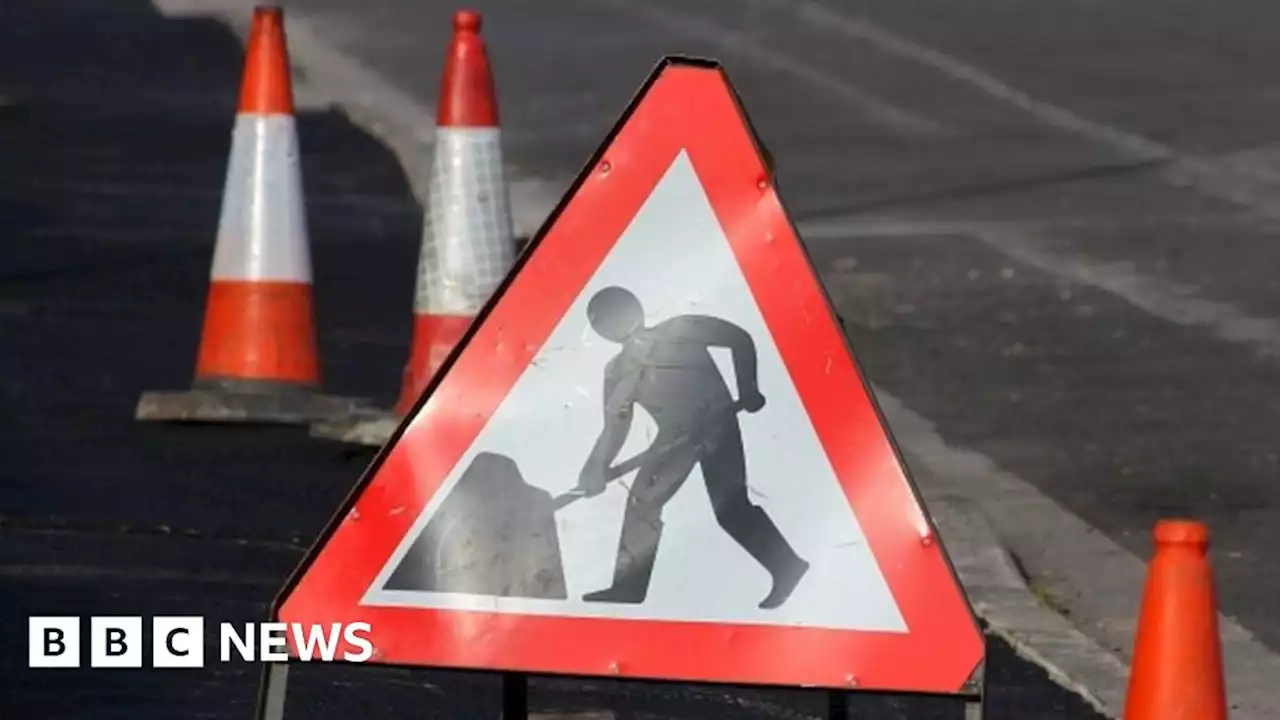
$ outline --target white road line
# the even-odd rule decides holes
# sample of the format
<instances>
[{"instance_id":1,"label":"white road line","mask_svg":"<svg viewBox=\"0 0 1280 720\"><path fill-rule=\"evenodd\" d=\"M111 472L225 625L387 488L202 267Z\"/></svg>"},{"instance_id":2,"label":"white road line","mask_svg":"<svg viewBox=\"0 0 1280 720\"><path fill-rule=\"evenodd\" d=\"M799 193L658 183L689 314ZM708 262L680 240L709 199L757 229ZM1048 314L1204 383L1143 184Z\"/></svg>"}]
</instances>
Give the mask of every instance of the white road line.
<instances>
[{"instance_id":1,"label":"white road line","mask_svg":"<svg viewBox=\"0 0 1280 720\"><path fill-rule=\"evenodd\" d=\"M1079 115L1070 110L1037 98L960 59L915 42L863 18L855 18L835 10L816 0L762 0L787 8L815 26L839 33L877 48L886 53L922 65L956 81L967 85L994 99L1019 109L1048 125L1110 146L1138 160L1167 160L1170 164L1162 176L1170 184L1189 187L1215 198L1244 206L1270 218L1280 218L1280 203L1273 193L1260 192L1249 173L1233 173L1207 160L1188 156L1173 148L1138 135Z\"/></svg>"},{"instance_id":2,"label":"white road line","mask_svg":"<svg viewBox=\"0 0 1280 720\"><path fill-rule=\"evenodd\" d=\"M1150 315L1178 325L1203 328L1220 339L1250 348L1263 358L1280 358L1280 320L1255 316L1230 303L1197 297L1195 288L1140 275L1130 262L1102 261L1078 255L1066 256L1052 249L1033 225L974 221L917 221L886 219L847 219L814 223L812 232L802 223L801 230L805 237L811 239L865 235L964 235L978 240L1013 260L1070 282L1096 288L1122 299Z\"/></svg>"},{"instance_id":3,"label":"white road line","mask_svg":"<svg viewBox=\"0 0 1280 720\"><path fill-rule=\"evenodd\" d=\"M673 33L694 36L700 40L719 47L722 51L747 57L766 67L787 72L816 88L843 101L865 118L895 133L915 137L943 137L956 135L955 130L943 122L911 112L863 91L847 81L763 45L759 39L737 31L648 3L619 2L615 0L607 0L618 9L636 14Z\"/></svg>"},{"instance_id":4,"label":"white road line","mask_svg":"<svg viewBox=\"0 0 1280 720\"><path fill-rule=\"evenodd\" d=\"M1022 110L1057 128L1092 138L1128 152L1138 160L1173 158L1176 154L1172 149L1142 137L1079 116L1067 109L1036 99L963 61L909 40L864 19L850 17L814 0L783 0L803 19L816 26L827 28L868 44L884 52L928 67L958 81L971 85L985 94Z\"/></svg>"},{"instance_id":5,"label":"white road line","mask_svg":"<svg viewBox=\"0 0 1280 720\"><path fill-rule=\"evenodd\" d=\"M1175 184L1185 184L1214 196L1249 208L1268 218L1280 218L1280 204L1270 198L1276 197L1276 171L1269 165L1247 161L1259 156L1272 161L1272 154L1261 152L1217 163L1191 159L1164 145L1108 125L1084 118L1062 107L1041 101L965 62L909 40L865 20L851 18L814 0L781 0L774 5L789 7L810 23L839 32L895 56L919 63L1024 111L1051 126L1110 145L1140 160L1163 159L1174 161L1165 173L1165 179ZM1067 258L1051 252L1025 231L1017 233L992 225L972 228L972 235L1016 260L1063 278L1097 287L1127 301L1151 315L1180 325L1206 328L1221 339L1249 346L1266 357L1280 356L1280 320L1255 317L1228 303L1195 297L1194 289L1143 277L1130 264L1097 261L1082 257ZM627 5L675 29L691 26L695 21L653 7ZM722 30L717 39L734 49L744 44L754 50L760 49L748 40ZM770 52L770 59L788 69L796 62L784 55ZM826 85L841 84L838 78L822 75ZM700 33L717 35L704 26Z\"/></svg>"},{"instance_id":6,"label":"white road line","mask_svg":"<svg viewBox=\"0 0 1280 720\"><path fill-rule=\"evenodd\" d=\"M1199 298L1195 293L1195 288L1142 276L1136 272L1132 263L1100 261L1081 256L1065 257L1049 248L1043 240L1028 232L1011 232L1006 229L976 228L973 236L1012 259L1058 277L1103 290L1128 302L1155 317L1183 326L1204 328L1220 339L1251 348L1264 358L1280 358L1280 321L1270 318L1252 316L1230 303Z\"/></svg>"}]
</instances>

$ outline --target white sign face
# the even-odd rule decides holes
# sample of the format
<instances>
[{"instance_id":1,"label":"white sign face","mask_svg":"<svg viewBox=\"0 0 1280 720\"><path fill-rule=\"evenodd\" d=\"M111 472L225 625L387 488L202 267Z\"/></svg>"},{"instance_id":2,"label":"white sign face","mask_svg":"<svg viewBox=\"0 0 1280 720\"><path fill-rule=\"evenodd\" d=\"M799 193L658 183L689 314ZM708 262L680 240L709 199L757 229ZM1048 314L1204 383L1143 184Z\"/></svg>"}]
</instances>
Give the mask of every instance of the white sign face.
<instances>
[{"instance_id":1,"label":"white sign face","mask_svg":"<svg viewBox=\"0 0 1280 720\"><path fill-rule=\"evenodd\" d=\"M778 625L906 633L905 623L799 398L688 156L681 152L557 328L421 514L364 597L362 604L545 615ZM509 552L537 555L533 546L548 542L561 595L442 591L438 584L413 579L415 566L448 563L448 535L475 517L432 521L453 496L473 513L488 514L489 536L503 535ZM574 490L606 423L606 367L614 368L614 405L634 408L614 465L652 449L649 462L609 483L601 494L585 496L555 511L528 500L529 525L507 521L493 528L504 493L483 492L459 482L479 454L485 463L501 455L507 481L532 485L529 497L557 497ZM755 354L755 388L766 399L762 408L752 402L751 379L738 377L732 347L746 338L746 355ZM644 327L615 343L600 334L613 332L636 300L642 308ZM490 561L472 566L477 574L494 570L499 550L490 550ZM619 557L629 572L614 586ZM532 537L540 521L555 530ZM617 310L599 323L601 305ZM745 410L728 406L745 400Z\"/></svg>"}]
</instances>

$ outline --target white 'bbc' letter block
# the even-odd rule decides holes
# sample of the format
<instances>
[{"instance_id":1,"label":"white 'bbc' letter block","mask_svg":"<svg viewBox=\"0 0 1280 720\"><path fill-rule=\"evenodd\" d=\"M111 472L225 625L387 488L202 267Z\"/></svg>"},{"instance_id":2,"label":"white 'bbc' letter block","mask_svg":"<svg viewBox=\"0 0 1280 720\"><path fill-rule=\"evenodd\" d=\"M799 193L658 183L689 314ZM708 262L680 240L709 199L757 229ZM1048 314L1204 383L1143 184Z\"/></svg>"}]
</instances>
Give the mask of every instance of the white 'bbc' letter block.
<instances>
[{"instance_id":1,"label":"white 'bbc' letter block","mask_svg":"<svg viewBox=\"0 0 1280 720\"><path fill-rule=\"evenodd\" d=\"M29 668L78 668L80 663L80 617L48 617L34 616L29 618Z\"/></svg>"},{"instance_id":2,"label":"white 'bbc' letter block","mask_svg":"<svg viewBox=\"0 0 1280 720\"><path fill-rule=\"evenodd\" d=\"M142 655L143 633L141 617L92 617L90 636L90 666L97 668L142 668Z\"/></svg>"},{"instance_id":3,"label":"white 'bbc' letter block","mask_svg":"<svg viewBox=\"0 0 1280 720\"><path fill-rule=\"evenodd\" d=\"M174 617L154 617L152 623L152 666L158 668L204 668L204 618L196 616L176 616Z\"/></svg>"}]
</instances>

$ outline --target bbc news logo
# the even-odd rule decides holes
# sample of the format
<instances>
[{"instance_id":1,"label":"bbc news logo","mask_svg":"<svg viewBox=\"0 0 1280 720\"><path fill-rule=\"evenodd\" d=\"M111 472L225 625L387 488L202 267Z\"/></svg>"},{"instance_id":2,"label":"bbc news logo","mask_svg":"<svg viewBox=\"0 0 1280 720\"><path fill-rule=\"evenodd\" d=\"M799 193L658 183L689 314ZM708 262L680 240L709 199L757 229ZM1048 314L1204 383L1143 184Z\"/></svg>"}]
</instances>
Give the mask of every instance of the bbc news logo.
<instances>
[{"instance_id":1,"label":"bbc news logo","mask_svg":"<svg viewBox=\"0 0 1280 720\"><path fill-rule=\"evenodd\" d=\"M365 662L373 656L374 648L367 636L371 629L368 623L301 624L297 623L248 623L241 626L224 622L218 624L219 648L218 661L225 663L238 659L251 662L285 662L290 659L288 643L291 639L298 660ZM89 668L142 668L146 640L142 617L94 617L89 618L88 648ZM205 618L198 616L153 617L150 624L150 666L157 668L200 668L205 666ZM81 668L84 641L81 617L29 617L29 668Z\"/></svg>"}]
</instances>

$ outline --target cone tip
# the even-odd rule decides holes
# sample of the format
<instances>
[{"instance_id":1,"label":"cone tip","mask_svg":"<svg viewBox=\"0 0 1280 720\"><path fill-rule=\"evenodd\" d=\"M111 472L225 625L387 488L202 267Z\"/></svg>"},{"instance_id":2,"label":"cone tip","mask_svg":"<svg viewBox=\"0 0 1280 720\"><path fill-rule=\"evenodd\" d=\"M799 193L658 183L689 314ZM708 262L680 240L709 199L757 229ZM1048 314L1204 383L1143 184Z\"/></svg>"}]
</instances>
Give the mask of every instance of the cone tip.
<instances>
[{"instance_id":1,"label":"cone tip","mask_svg":"<svg viewBox=\"0 0 1280 720\"><path fill-rule=\"evenodd\" d=\"M455 32L467 32L478 33L482 26L482 17L480 13L472 10L459 10L454 14L453 23Z\"/></svg>"},{"instance_id":2,"label":"cone tip","mask_svg":"<svg viewBox=\"0 0 1280 720\"><path fill-rule=\"evenodd\" d=\"M1206 524L1199 521L1187 519L1165 519L1159 521L1155 527L1154 536L1157 546L1173 546L1182 545L1207 546L1209 539L1209 530Z\"/></svg>"},{"instance_id":3,"label":"cone tip","mask_svg":"<svg viewBox=\"0 0 1280 720\"><path fill-rule=\"evenodd\" d=\"M498 120L495 92L484 40L478 32L482 22L480 13L473 10L458 10L453 17L455 30L447 52L437 112L437 125L442 128L453 127L498 127Z\"/></svg>"},{"instance_id":4,"label":"cone tip","mask_svg":"<svg viewBox=\"0 0 1280 720\"><path fill-rule=\"evenodd\" d=\"M274 20L278 21L283 15L283 11L281 7L276 5L256 5L253 11L253 17L256 22L268 20Z\"/></svg>"},{"instance_id":5,"label":"cone tip","mask_svg":"<svg viewBox=\"0 0 1280 720\"><path fill-rule=\"evenodd\" d=\"M284 24L284 11L279 5L262 5L254 6L251 31L246 52L238 112L254 114L293 114L292 86Z\"/></svg>"}]
</instances>

